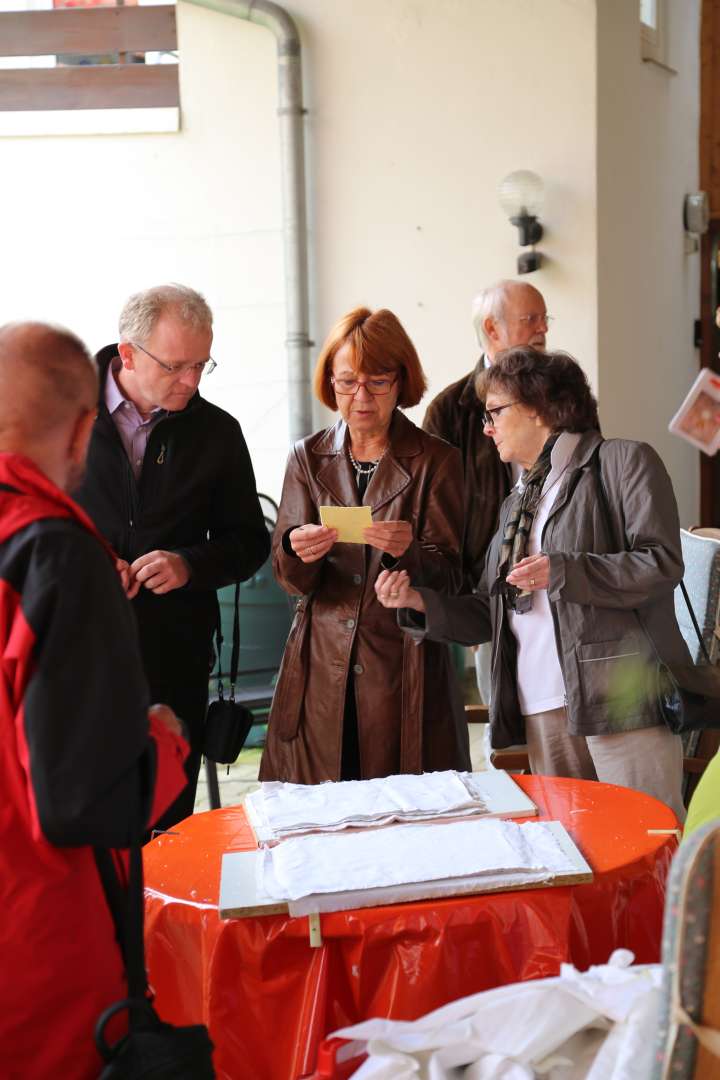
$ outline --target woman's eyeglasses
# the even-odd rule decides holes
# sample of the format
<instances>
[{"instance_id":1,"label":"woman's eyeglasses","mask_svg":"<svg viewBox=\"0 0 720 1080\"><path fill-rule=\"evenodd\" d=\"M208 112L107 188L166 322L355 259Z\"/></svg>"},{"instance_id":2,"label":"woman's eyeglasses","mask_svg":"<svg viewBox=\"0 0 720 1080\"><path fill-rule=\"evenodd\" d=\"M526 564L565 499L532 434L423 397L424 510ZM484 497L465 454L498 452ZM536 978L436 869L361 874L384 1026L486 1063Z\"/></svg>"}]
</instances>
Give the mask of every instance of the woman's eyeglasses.
<instances>
[{"instance_id":1,"label":"woman's eyeglasses","mask_svg":"<svg viewBox=\"0 0 720 1080\"><path fill-rule=\"evenodd\" d=\"M389 393L397 379L397 374L390 377L371 377L364 380L330 377L331 383L337 393L344 395L355 395L361 386L364 386L368 393L374 396L381 396Z\"/></svg>"},{"instance_id":2,"label":"woman's eyeglasses","mask_svg":"<svg viewBox=\"0 0 720 1080\"><path fill-rule=\"evenodd\" d=\"M504 410L518 403L516 402L510 402L502 405L491 408L486 408L482 413L483 422L485 426L494 426L497 418Z\"/></svg>"}]
</instances>

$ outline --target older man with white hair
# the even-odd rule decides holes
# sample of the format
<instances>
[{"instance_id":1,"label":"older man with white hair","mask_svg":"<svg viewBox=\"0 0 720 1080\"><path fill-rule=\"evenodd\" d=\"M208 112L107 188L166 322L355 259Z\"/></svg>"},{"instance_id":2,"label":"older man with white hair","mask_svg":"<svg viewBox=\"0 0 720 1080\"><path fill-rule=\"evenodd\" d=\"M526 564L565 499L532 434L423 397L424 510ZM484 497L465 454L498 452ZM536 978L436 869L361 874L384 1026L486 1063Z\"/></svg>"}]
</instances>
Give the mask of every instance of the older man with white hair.
<instances>
[{"instance_id":1,"label":"older man with white hair","mask_svg":"<svg viewBox=\"0 0 720 1080\"><path fill-rule=\"evenodd\" d=\"M542 294L531 284L510 280L504 280L481 291L473 300L473 322L482 352L475 369L440 392L429 405L423 423L424 430L444 439L461 450L464 465L465 527L463 546L464 587L470 591L482 574L487 547L496 530L499 510L513 482L511 468L502 462L492 441L483 434L483 402L479 401L475 389L476 377L483 368L489 366L498 352L514 346L528 345L544 350L550 320ZM475 655L479 688L485 702L489 702L489 654L482 646Z\"/></svg>"}]
</instances>

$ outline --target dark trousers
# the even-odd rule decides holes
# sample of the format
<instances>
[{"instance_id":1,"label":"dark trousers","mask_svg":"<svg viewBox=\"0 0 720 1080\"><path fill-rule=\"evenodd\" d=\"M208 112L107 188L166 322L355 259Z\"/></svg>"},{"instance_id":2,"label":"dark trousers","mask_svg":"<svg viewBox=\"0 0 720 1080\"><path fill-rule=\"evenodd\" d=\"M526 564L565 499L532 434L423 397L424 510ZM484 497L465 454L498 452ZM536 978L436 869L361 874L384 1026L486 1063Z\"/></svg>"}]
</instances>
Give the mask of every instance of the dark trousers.
<instances>
[{"instance_id":1,"label":"dark trousers","mask_svg":"<svg viewBox=\"0 0 720 1080\"><path fill-rule=\"evenodd\" d=\"M142 589L133 602L143 664L150 691L151 704L167 704L183 723L190 742L191 751L185 763L188 785L153 827L168 829L193 813L197 782L201 758L208 698L208 685L212 656L212 638L216 622L217 600L215 593L191 593L181 589L160 597Z\"/></svg>"},{"instance_id":2,"label":"dark trousers","mask_svg":"<svg viewBox=\"0 0 720 1080\"><path fill-rule=\"evenodd\" d=\"M362 778L361 768L358 725L357 711L353 673L350 671L347 682L343 722L341 770L340 780L358 780Z\"/></svg>"}]
</instances>

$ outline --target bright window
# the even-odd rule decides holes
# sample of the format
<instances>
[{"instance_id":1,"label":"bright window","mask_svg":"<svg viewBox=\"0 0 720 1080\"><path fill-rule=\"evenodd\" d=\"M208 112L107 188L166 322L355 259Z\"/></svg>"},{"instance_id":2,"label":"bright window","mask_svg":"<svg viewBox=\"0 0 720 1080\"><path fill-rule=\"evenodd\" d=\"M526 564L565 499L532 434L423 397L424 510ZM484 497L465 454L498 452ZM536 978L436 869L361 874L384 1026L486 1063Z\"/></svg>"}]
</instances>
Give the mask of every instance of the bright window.
<instances>
[{"instance_id":1,"label":"bright window","mask_svg":"<svg viewBox=\"0 0 720 1080\"><path fill-rule=\"evenodd\" d=\"M666 25L667 21L666 0L639 0L640 29L641 33L641 56L643 60L654 62L667 68L667 40Z\"/></svg>"}]
</instances>

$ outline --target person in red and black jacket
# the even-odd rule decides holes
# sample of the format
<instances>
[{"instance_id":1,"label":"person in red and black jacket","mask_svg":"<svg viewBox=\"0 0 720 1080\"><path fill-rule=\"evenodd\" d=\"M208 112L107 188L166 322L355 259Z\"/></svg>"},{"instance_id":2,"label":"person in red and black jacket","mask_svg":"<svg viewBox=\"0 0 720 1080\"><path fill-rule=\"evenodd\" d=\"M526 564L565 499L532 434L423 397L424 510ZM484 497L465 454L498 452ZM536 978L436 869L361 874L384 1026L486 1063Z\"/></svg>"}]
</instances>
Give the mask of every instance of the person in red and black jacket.
<instances>
[{"instance_id":1,"label":"person in red and black jacket","mask_svg":"<svg viewBox=\"0 0 720 1080\"><path fill-rule=\"evenodd\" d=\"M98 380L95 365L82 343L68 332L35 323L0 327L0 912L0 1075L8 1078L90 1080L102 1067L93 1040L94 1025L102 1010L127 995L122 958L93 849L122 849L139 840L138 827L150 827L183 788L187 745L176 717L167 706L150 706L133 616L123 588L115 554L67 492L79 481L95 416ZM124 869L119 851L115 856L122 878Z\"/></svg>"}]
</instances>

